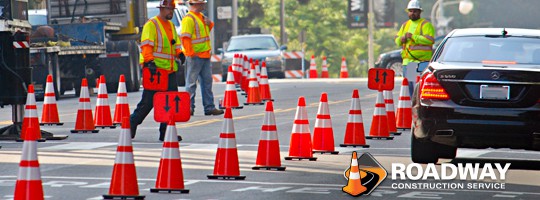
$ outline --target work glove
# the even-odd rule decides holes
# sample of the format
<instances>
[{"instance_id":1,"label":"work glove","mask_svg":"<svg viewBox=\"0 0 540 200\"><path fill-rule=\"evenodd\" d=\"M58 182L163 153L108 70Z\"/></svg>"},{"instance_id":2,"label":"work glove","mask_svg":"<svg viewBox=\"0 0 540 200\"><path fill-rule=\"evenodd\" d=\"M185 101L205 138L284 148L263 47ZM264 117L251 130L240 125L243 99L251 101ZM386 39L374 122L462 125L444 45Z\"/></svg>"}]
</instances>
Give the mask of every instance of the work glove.
<instances>
[{"instance_id":1,"label":"work glove","mask_svg":"<svg viewBox=\"0 0 540 200\"><path fill-rule=\"evenodd\" d=\"M154 61L153 60L145 63L144 62L144 67L148 68L150 72L152 75L156 74L157 68L157 67Z\"/></svg>"},{"instance_id":2,"label":"work glove","mask_svg":"<svg viewBox=\"0 0 540 200\"><path fill-rule=\"evenodd\" d=\"M183 52L181 52L178 56L179 60L180 58L181 64L182 65L184 65L185 61L186 63L186 58Z\"/></svg>"}]
</instances>

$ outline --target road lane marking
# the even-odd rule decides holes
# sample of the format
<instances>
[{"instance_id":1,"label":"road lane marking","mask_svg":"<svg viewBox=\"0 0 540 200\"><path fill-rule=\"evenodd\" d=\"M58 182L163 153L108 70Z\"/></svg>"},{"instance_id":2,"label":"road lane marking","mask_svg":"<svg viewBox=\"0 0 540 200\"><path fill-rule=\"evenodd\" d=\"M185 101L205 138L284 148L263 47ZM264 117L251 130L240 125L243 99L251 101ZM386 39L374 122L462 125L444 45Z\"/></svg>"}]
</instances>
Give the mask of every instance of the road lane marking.
<instances>
[{"instance_id":1,"label":"road lane marking","mask_svg":"<svg viewBox=\"0 0 540 200\"><path fill-rule=\"evenodd\" d=\"M69 143L40 148L40 149L49 150L88 150L100 148L110 146L116 145L119 143L105 142L69 142Z\"/></svg>"}]
</instances>

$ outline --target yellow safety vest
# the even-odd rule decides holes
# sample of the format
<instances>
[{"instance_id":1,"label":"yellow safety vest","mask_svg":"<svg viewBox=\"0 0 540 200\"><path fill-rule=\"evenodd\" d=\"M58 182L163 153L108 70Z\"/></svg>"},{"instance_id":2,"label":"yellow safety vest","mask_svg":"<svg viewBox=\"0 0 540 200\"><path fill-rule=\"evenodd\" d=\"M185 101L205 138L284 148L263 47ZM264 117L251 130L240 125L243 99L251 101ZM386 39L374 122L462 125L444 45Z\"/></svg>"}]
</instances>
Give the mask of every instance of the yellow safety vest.
<instances>
[{"instance_id":1,"label":"yellow safety vest","mask_svg":"<svg viewBox=\"0 0 540 200\"><path fill-rule=\"evenodd\" d=\"M193 49L195 53L205 52L210 50L211 48L209 33L209 27L201 20L190 11L189 11L182 21L181 26L181 33L180 37L189 37L192 39Z\"/></svg>"},{"instance_id":2,"label":"yellow safety vest","mask_svg":"<svg viewBox=\"0 0 540 200\"><path fill-rule=\"evenodd\" d=\"M175 61L176 54L176 50L181 48L181 43L175 29L175 27L171 21L168 21L172 29L174 42L175 40L174 49L159 19L156 16L148 20L149 21L144 25L141 39L141 46L145 45L149 45L153 47L153 51L154 61L157 67L163 69L174 71L177 71L178 67ZM159 26L159 30L155 28Z\"/></svg>"},{"instance_id":3,"label":"yellow safety vest","mask_svg":"<svg viewBox=\"0 0 540 200\"><path fill-rule=\"evenodd\" d=\"M407 22L403 23L396 37L396 43L402 47L402 51L401 54L404 61L404 65L411 61L428 61L431 59L433 52L434 37L435 33L434 29L431 23L424 19L419 19L418 24L413 33L413 39L408 41L402 45L400 41L401 37L406 35L405 34L410 31L408 30L412 23L412 20L408 20Z\"/></svg>"}]
</instances>

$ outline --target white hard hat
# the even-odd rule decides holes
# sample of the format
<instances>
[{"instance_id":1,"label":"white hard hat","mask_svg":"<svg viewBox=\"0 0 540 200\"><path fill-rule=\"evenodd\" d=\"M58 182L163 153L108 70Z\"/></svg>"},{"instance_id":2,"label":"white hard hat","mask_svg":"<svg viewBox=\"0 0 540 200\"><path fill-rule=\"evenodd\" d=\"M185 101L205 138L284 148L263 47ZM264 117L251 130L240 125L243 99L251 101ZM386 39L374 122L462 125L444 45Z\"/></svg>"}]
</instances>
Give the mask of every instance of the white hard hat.
<instances>
[{"instance_id":1,"label":"white hard hat","mask_svg":"<svg viewBox=\"0 0 540 200\"><path fill-rule=\"evenodd\" d=\"M417 9L422 10L421 5L420 7L420 2L417 0L411 0L411 2L410 0L406 9L407 12L410 9Z\"/></svg>"}]
</instances>

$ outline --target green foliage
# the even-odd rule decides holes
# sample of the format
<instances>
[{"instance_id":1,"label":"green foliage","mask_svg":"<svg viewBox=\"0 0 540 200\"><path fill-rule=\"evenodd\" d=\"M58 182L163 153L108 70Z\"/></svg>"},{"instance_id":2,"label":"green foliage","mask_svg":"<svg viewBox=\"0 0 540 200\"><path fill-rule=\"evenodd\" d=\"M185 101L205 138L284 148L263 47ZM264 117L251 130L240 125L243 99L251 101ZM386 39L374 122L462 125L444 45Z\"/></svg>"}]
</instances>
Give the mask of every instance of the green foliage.
<instances>
[{"instance_id":1,"label":"green foliage","mask_svg":"<svg viewBox=\"0 0 540 200\"><path fill-rule=\"evenodd\" d=\"M302 46L299 40L299 36L302 30L305 30L306 36L304 45L306 53L306 59L310 59L311 55L315 55L317 59L317 63L320 68L321 57L326 56L328 62L330 77L338 77L339 75L342 56L346 57L350 76L355 77L360 77L367 76L368 44L368 33L367 29L349 29L346 22L347 8L347 1L339 0L310 0L308 4L303 5L295 0L285 0L285 27L287 35L287 45L289 51L301 51ZM280 12L280 0L239 0L240 5L251 5L258 4L261 6L263 13L252 19L250 27L258 27L269 30L280 42L280 24L279 20ZM380 52L392 50L397 48L393 42L394 36L398 30L393 29L379 29L374 35L374 47L375 51L374 55L376 60ZM239 6L239 17L250 15L250 7L243 7Z\"/></svg>"}]
</instances>

